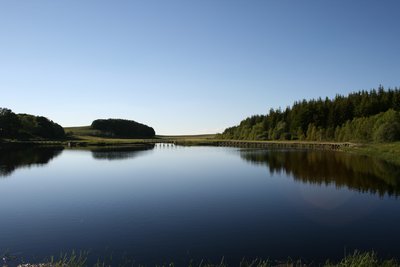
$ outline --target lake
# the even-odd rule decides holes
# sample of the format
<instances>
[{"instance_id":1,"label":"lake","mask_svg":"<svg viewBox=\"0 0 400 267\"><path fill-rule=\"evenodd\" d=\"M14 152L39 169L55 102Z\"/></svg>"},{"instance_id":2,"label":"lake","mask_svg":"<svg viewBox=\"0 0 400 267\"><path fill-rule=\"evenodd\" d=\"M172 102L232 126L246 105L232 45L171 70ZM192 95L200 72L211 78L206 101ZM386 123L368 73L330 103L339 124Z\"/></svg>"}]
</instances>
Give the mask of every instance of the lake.
<instances>
[{"instance_id":1,"label":"lake","mask_svg":"<svg viewBox=\"0 0 400 267\"><path fill-rule=\"evenodd\" d=\"M0 252L15 256L14 264L22 260L40 262L47 257L65 252L84 250L90 253L89 261L94 262L99 258L117 265L126 262L151 265L174 262L178 265L201 260L218 262L222 259L235 266L242 259L267 258L275 260L302 259L308 262L319 262L329 258L335 260L354 250L374 250L382 257L399 256L400 224L400 168L372 158L332 151L270 150L213 147L184 147L162 144L142 148L123 147L118 149L103 148L93 149L38 148L34 147L0 150Z\"/></svg>"}]
</instances>

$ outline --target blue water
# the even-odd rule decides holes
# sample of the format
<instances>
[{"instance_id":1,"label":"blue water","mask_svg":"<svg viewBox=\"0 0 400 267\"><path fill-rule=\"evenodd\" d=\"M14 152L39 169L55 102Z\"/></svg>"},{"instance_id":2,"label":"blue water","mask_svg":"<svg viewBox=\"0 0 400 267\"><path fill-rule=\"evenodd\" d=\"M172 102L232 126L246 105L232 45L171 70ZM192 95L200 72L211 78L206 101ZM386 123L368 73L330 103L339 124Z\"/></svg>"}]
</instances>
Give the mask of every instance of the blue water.
<instances>
[{"instance_id":1,"label":"blue water","mask_svg":"<svg viewBox=\"0 0 400 267\"><path fill-rule=\"evenodd\" d=\"M242 259L262 258L280 260L290 257L312 262L339 258L355 249L376 251L383 257L399 256L400 224L400 180L398 167L372 159L337 152L245 150L236 148L158 146L144 150L60 150L42 155L39 149L29 152L29 159L22 159L28 152L18 151L19 157L14 158L4 151L0 159L0 254L5 252L16 257L13 261L42 261L47 257L65 252L84 250L90 253L90 261L104 258L116 265L125 261L151 265L173 262L180 264L203 259L218 263L223 257L228 263L236 264Z\"/></svg>"}]
</instances>

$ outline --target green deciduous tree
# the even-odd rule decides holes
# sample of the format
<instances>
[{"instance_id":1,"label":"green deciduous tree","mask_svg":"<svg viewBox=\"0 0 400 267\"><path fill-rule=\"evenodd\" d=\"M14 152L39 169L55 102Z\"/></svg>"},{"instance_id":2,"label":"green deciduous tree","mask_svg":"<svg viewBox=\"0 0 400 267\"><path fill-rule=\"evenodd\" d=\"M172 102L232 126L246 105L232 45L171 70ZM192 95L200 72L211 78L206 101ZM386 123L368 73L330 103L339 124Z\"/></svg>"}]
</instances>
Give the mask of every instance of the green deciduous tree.
<instances>
[{"instance_id":1,"label":"green deciduous tree","mask_svg":"<svg viewBox=\"0 0 400 267\"><path fill-rule=\"evenodd\" d=\"M400 123L394 114L400 111L400 90L397 88L385 90L381 85L378 90L364 91L352 93L347 96L338 95L332 99L327 98L323 99L302 100L294 103L291 107L287 107L283 112L281 109L270 109L266 115L256 115L243 120L238 126L227 128L218 138L261 140L268 139L272 140L287 139L292 139L316 141L332 140L341 141L385 141L396 140L397 124ZM389 114L381 115L387 112Z\"/></svg>"}]
</instances>

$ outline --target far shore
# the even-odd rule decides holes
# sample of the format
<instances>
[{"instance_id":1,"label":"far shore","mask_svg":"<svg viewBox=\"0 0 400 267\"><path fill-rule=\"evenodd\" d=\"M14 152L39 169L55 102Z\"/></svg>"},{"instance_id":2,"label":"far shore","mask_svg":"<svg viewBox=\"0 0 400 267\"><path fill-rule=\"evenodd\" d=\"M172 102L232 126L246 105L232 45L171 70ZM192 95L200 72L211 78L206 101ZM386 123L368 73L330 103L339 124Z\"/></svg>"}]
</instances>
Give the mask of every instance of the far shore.
<instances>
[{"instance_id":1,"label":"far shore","mask_svg":"<svg viewBox=\"0 0 400 267\"><path fill-rule=\"evenodd\" d=\"M85 135L72 135L70 139L60 140L4 140L0 142L0 146L11 145L30 145L53 146L61 146L73 148L80 147L118 146L132 146L163 143L167 143L184 146L223 146L253 148L268 148L291 149L312 149L333 150L375 157L392 163L400 166L400 142L386 143L362 143L311 141L301 141L297 140L283 141L267 141L245 140L233 140L217 139L215 134L207 135L193 135L171 136L156 136L150 139L138 139L110 138Z\"/></svg>"}]
</instances>

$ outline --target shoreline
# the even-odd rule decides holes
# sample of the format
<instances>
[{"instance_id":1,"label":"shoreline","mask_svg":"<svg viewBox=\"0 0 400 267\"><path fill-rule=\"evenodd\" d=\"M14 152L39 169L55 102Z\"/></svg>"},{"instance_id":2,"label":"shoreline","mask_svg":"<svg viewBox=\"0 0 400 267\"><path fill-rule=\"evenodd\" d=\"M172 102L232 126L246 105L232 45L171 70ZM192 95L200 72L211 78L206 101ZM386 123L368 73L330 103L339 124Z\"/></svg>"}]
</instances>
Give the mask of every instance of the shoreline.
<instances>
[{"instance_id":1,"label":"shoreline","mask_svg":"<svg viewBox=\"0 0 400 267\"><path fill-rule=\"evenodd\" d=\"M228 147L249 148L272 149L299 149L322 150L340 151L377 158L400 166L400 142L386 143L362 143L340 142L296 141L268 141L246 140L229 140L209 138L199 138L195 136L173 137L158 137L150 139L133 139L90 137L85 136L71 139L59 140L31 140L27 141L19 140L4 140L0 141L0 147L21 146L62 146L66 148L93 147L143 146L152 145L160 143L167 143L182 146L213 146Z\"/></svg>"}]
</instances>

